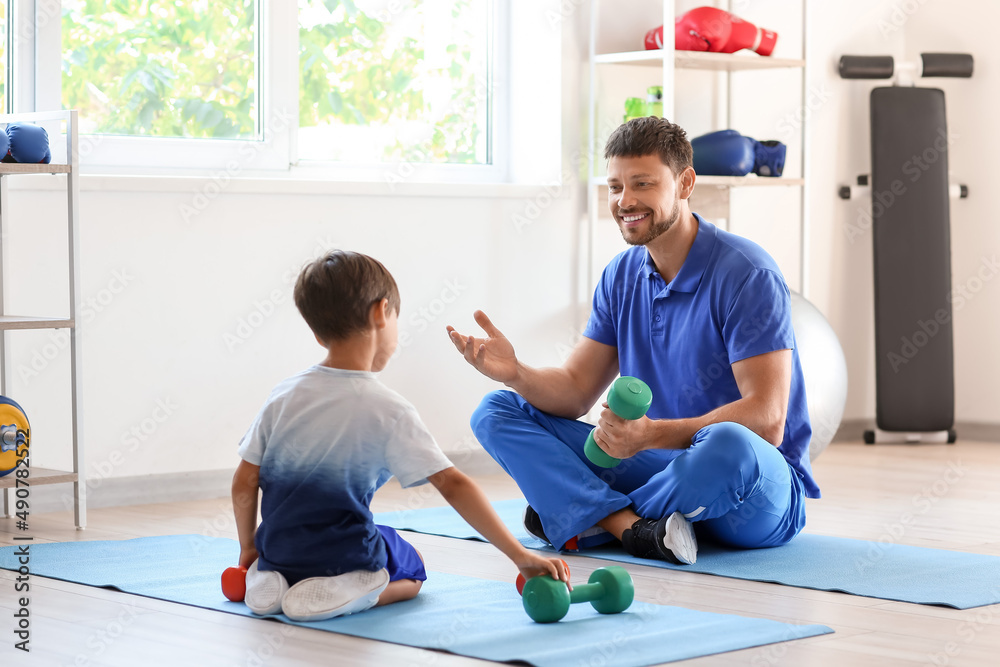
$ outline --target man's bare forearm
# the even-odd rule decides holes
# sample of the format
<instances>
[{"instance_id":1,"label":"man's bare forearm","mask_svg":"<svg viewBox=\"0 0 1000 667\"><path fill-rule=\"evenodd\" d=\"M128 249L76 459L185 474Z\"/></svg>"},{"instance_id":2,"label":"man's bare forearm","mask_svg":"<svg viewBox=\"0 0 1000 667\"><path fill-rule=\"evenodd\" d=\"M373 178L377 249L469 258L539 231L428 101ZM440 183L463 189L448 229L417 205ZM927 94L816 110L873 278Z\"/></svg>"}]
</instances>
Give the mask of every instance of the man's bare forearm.
<instances>
[{"instance_id":1,"label":"man's bare forearm","mask_svg":"<svg viewBox=\"0 0 1000 667\"><path fill-rule=\"evenodd\" d=\"M595 401L585 396L570 373L564 368L549 367L536 369L519 363L517 376L505 385L519 394L536 408L550 414L569 419L577 419L588 411Z\"/></svg>"},{"instance_id":2,"label":"man's bare forearm","mask_svg":"<svg viewBox=\"0 0 1000 667\"><path fill-rule=\"evenodd\" d=\"M779 446L783 440L785 417L785 410L769 409L763 402L748 398L742 398L711 411L699 417L679 419L655 420L652 423L656 448L669 449L683 449L689 447L695 434L704 427L712 424L724 422L735 422L746 427L774 446Z\"/></svg>"}]
</instances>

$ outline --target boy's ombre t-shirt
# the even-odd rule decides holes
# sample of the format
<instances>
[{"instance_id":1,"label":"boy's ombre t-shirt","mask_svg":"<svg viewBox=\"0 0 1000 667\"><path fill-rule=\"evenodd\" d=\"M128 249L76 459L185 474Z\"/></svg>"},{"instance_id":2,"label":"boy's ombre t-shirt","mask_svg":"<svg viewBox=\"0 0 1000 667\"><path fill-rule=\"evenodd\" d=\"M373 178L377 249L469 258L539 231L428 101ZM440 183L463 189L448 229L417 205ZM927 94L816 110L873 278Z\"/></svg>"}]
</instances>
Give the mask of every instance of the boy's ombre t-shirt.
<instances>
[{"instance_id":1,"label":"boy's ombre t-shirt","mask_svg":"<svg viewBox=\"0 0 1000 667\"><path fill-rule=\"evenodd\" d=\"M261 520L255 539L259 557L258 569L280 571L291 584L311 576L332 576L356 570L376 570L386 566L385 548L368 506L375 491L395 475L404 488L424 483L427 477L452 466L410 403L380 382L374 373L314 366L277 384L240 444L239 455L249 463L260 466Z\"/></svg>"}]
</instances>

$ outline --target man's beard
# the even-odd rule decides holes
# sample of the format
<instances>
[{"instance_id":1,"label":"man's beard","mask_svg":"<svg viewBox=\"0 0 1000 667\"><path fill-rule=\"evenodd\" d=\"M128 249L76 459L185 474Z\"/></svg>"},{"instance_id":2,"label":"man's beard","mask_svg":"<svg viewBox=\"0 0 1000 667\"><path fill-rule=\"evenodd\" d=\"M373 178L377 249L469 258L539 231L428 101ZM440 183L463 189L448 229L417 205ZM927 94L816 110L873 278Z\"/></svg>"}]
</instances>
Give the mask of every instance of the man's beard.
<instances>
[{"instance_id":1,"label":"man's beard","mask_svg":"<svg viewBox=\"0 0 1000 667\"><path fill-rule=\"evenodd\" d=\"M623 238L628 244L636 246L642 246L646 245L667 231L679 220L680 214L680 210L679 199L675 199L673 207L667 220L660 222L653 222L644 236L634 240L630 240L627 236L624 229L620 228Z\"/></svg>"}]
</instances>

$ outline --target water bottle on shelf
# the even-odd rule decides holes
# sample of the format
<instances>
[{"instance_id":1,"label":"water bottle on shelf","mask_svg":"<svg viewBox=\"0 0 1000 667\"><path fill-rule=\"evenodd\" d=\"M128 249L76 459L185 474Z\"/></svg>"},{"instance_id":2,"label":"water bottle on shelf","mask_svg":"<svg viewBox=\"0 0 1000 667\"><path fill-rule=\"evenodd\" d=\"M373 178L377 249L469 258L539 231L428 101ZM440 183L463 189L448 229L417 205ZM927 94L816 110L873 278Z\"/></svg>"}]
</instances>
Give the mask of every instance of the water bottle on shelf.
<instances>
[{"instance_id":1,"label":"water bottle on shelf","mask_svg":"<svg viewBox=\"0 0 1000 667\"><path fill-rule=\"evenodd\" d=\"M647 115L658 117L663 117L663 95L662 86L650 86L647 90Z\"/></svg>"},{"instance_id":2,"label":"water bottle on shelf","mask_svg":"<svg viewBox=\"0 0 1000 667\"><path fill-rule=\"evenodd\" d=\"M627 122L632 119L648 116L647 102L641 98L637 97L631 97L626 99L625 104L625 113L623 122Z\"/></svg>"}]
</instances>

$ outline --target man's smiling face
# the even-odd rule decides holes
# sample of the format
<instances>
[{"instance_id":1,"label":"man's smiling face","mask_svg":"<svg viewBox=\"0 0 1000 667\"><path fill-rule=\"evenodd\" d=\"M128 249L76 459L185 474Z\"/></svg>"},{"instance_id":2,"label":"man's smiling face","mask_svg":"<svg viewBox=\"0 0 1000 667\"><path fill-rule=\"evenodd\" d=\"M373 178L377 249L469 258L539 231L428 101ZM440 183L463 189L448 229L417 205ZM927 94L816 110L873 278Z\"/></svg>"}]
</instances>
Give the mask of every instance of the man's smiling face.
<instances>
[{"instance_id":1,"label":"man's smiling face","mask_svg":"<svg viewBox=\"0 0 1000 667\"><path fill-rule=\"evenodd\" d=\"M632 245L646 245L665 232L679 220L681 210L676 179L670 168L662 162L658 155L653 154L639 157L611 157L608 163L609 209L617 223L625 241Z\"/></svg>"}]
</instances>

